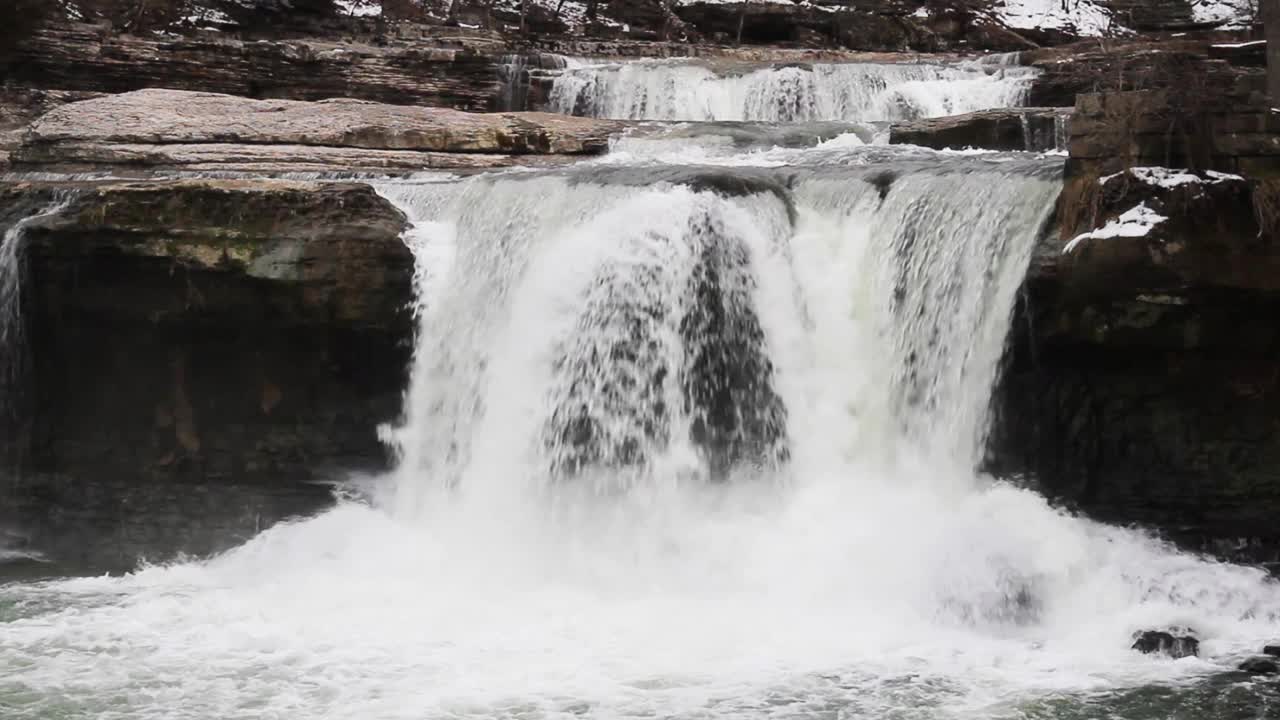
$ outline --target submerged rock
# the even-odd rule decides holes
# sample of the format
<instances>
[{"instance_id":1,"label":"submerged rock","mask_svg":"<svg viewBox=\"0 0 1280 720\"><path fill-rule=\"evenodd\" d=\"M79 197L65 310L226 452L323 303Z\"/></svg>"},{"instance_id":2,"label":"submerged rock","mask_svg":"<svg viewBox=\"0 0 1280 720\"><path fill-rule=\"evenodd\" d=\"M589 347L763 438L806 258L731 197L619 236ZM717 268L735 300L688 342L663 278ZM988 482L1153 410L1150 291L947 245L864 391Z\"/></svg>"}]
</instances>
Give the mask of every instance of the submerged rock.
<instances>
[{"instance_id":1,"label":"submerged rock","mask_svg":"<svg viewBox=\"0 0 1280 720\"><path fill-rule=\"evenodd\" d=\"M1198 656L1199 640L1192 636L1164 631L1144 631L1137 634L1131 648L1146 654L1163 654L1175 659Z\"/></svg>"},{"instance_id":2,"label":"submerged rock","mask_svg":"<svg viewBox=\"0 0 1280 720\"><path fill-rule=\"evenodd\" d=\"M1276 661L1269 658L1252 658L1245 661L1238 666L1238 670L1254 675L1274 675L1280 673L1280 665Z\"/></svg>"}]
</instances>

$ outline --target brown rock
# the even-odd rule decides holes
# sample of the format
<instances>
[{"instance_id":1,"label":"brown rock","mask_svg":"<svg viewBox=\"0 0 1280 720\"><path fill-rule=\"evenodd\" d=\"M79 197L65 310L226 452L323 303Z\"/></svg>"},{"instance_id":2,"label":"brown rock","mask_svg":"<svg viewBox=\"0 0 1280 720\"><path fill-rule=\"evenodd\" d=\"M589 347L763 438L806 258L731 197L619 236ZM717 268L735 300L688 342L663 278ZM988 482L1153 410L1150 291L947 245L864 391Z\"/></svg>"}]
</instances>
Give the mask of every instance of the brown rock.
<instances>
[{"instance_id":1,"label":"brown rock","mask_svg":"<svg viewBox=\"0 0 1280 720\"><path fill-rule=\"evenodd\" d=\"M606 151L609 137L637 124L544 113L469 113L439 108L408 107L351 100L308 102L279 100L261 101L225 95L167 90L144 90L74 103L55 109L33 124L11 156L14 164L21 167L74 171L107 167L171 168L189 170L236 170L252 172L311 171L408 171L429 168L466 169L505 166L520 163L554 163Z\"/></svg>"},{"instance_id":2,"label":"brown rock","mask_svg":"<svg viewBox=\"0 0 1280 720\"><path fill-rule=\"evenodd\" d=\"M184 180L77 185L69 205L56 217L29 227L24 301L31 371L22 384L30 394L29 421L11 438L29 475L79 478L151 498L158 488L194 488L175 492L207 492L206 483L232 482L285 489L343 468L379 469L387 459L375 427L398 416L410 349L413 257L399 237L406 219L366 185L265 180ZM0 188L0 202L11 205L69 189L67 185L11 184Z\"/></svg>"},{"instance_id":3,"label":"brown rock","mask_svg":"<svg viewBox=\"0 0 1280 720\"><path fill-rule=\"evenodd\" d=\"M144 90L70 104L51 111L31 126L26 140L30 146L68 141L137 144L180 144L213 143L281 144L443 152L589 154L606 151L608 136L622 126L612 121L539 113L476 114L438 108L398 106L344 99L312 103L283 100L264 101L219 94L166 90Z\"/></svg>"},{"instance_id":4,"label":"brown rock","mask_svg":"<svg viewBox=\"0 0 1280 720\"><path fill-rule=\"evenodd\" d=\"M107 248L116 253L164 259L195 269L229 273L305 287L308 303L292 310L296 321L329 324L385 326L403 299L402 275L411 264L410 253L398 237L406 225L402 214L368 185L267 180L223 180L204 179L101 184L77 189L70 205L55 217L28 231L33 251L91 253ZM26 185L6 190L10 196L28 192Z\"/></svg>"},{"instance_id":5,"label":"brown rock","mask_svg":"<svg viewBox=\"0 0 1280 720\"><path fill-rule=\"evenodd\" d=\"M48 168L71 173L110 170L118 175L134 167L142 174L164 169L194 172L237 172L267 175L285 173L394 173L433 169L466 170L505 167L515 165L551 165L574 161L575 155L512 155L493 153L449 153L296 145L264 145L221 143L195 144L151 144L58 142L53 144L29 145L22 150L20 160L24 168ZM14 133L11 148L17 148L22 134ZM4 148L4 134L0 132L0 148Z\"/></svg>"},{"instance_id":6,"label":"brown rock","mask_svg":"<svg viewBox=\"0 0 1280 720\"><path fill-rule=\"evenodd\" d=\"M1022 108L979 111L961 115L893 123L890 133L890 144L911 144L938 149L975 148L1008 151L1041 151L1064 149L1068 120L1073 112L1071 108Z\"/></svg>"},{"instance_id":7,"label":"brown rock","mask_svg":"<svg viewBox=\"0 0 1280 720\"><path fill-rule=\"evenodd\" d=\"M186 37L115 35L102 25L62 24L43 28L17 49L6 68L8 81L34 87L114 93L157 87L302 100L348 97L390 103L419 104L477 110L488 110L498 91L496 63L507 50L501 38L479 34L459 37L453 29L435 28L429 36L377 45L366 42L345 42L335 39L285 40L243 40L217 33Z\"/></svg>"}]
</instances>

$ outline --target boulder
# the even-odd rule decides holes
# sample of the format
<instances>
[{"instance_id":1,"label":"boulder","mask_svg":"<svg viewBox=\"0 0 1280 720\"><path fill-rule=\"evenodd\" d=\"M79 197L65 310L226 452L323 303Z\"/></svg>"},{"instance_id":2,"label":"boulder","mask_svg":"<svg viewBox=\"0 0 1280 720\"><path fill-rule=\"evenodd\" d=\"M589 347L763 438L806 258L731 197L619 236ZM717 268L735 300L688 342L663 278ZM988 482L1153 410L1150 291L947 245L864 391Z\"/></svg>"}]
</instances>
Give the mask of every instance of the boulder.
<instances>
[{"instance_id":1,"label":"boulder","mask_svg":"<svg viewBox=\"0 0 1280 720\"><path fill-rule=\"evenodd\" d=\"M1280 665L1275 660L1268 658L1251 658L1239 664L1238 669L1243 672L1253 675L1271 675L1280 674Z\"/></svg>"},{"instance_id":2,"label":"boulder","mask_svg":"<svg viewBox=\"0 0 1280 720\"><path fill-rule=\"evenodd\" d=\"M375 428L398 417L411 353L413 257L399 237L407 224L402 213L364 184L209 179L117 183L0 183L0 226L61 206L59 212L26 226L21 308L25 342L4 350L25 360L9 393L0 446L8 492L0 522L22 530L51 561L82 567L129 569L141 556L160 561L178 552L204 554L229 548L282 518L311 513L332 502L330 488L316 482L345 478L349 471L380 472L391 459Z\"/></svg>"},{"instance_id":3,"label":"boulder","mask_svg":"<svg viewBox=\"0 0 1280 720\"><path fill-rule=\"evenodd\" d=\"M1087 176L1071 179L1064 190L1061 221L1063 245L1057 258L1065 290L1097 297L1118 294L1176 292L1188 287L1280 291L1280 256L1261 235L1254 209L1255 191L1243 177L1224 173L1153 167L1137 167L1101 177Z\"/></svg>"},{"instance_id":4,"label":"boulder","mask_svg":"<svg viewBox=\"0 0 1280 720\"><path fill-rule=\"evenodd\" d=\"M1174 659L1198 656L1199 642L1194 636L1183 634L1175 634L1164 631L1144 631L1136 634L1131 648L1145 654L1158 654L1165 655Z\"/></svg>"},{"instance_id":5,"label":"boulder","mask_svg":"<svg viewBox=\"0 0 1280 720\"><path fill-rule=\"evenodd\" d=\"M398 415L412 332L412 255L399 237L406 224L402 213L366 185L260 180L183 180L83 185L15 184L0 189L0 205L20 204L60 194L67 204L59 213L27 227L24 296L29 376L24 377L29 421L15 438L26 473L41 476L116 478L122 483L187 482L199 485L221 478L278 485L321 478L336 468L382 468L387 458L374 429Z\"/></svg>"},{"instance_id":6,"label":"boulder","mask_svg":"<svg viewBox=\"0 0 1280 720\"><path fill-rule=\"evenodd\" d=\"M1268 645L1264 647L1263 652L1266 655L1272 657L1280 657L1280 645Z\"/></svg>"},{"instance_id":7,"label":"boulder","mask_svg":"<svg viewBox=\"0 0 1280 720\"><path fill-rule=\"evenodd\" d=\"M1133 167L1104 174L1073 156L1068 163L1079 173L1068 178L1058 205L1059 231L1045 235L1037 246L1012 328L1006 368L996 392L990 470L1024 477L1053 500L1103 521L1150 526L1188 547L1236 561L1269 562L1280 556L1280 532L1273 519L1280 512L1279 437L1280 378L1275 371L1274 350L1280 338L1274 319L1280 307L1280 259L1275 210L1280 193L1277 181L1203 170Z\"/></svg>"},{"instance_id":8,"label":"boulder","mask_svg":"<svg viewBox=\"0 0 1280 720\"><path fill-rule=\"evenodd\" d=\"M899 122L892 124L890 132L890 144L911 144L938 149L953 149L974 148L1003 151L1044 151L1065 149L1067 124L1072 112L1072 108L1021 108L978 111L960 115Z\"/></svg>"}]
</instances>

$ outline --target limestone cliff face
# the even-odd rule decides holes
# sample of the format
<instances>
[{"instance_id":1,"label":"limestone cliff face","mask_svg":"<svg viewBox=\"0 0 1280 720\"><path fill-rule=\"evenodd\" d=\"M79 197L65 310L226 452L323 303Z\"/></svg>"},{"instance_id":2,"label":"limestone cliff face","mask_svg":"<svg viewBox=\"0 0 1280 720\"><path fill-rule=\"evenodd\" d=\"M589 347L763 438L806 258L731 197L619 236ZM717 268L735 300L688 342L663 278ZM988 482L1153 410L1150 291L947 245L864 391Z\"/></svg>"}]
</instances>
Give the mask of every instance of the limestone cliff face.
<instances>
[{"instance_id":1,"label":"limestone cliff face","mask_svg":"<svg viewBox=\"0 0 1280 720\"><path fill-rule=\"evenodd\" d=\"M0 188L0 206L8 223L57 195L71 199L59 213L26 227L23 285L24 365L13 403L20 422L6 434L6 502L0 516L62 562L128 567L142 554L222 550L284 517L316 509L329 501L326 488L311 483L385 467L390 453L377 438L377 426L397 419L411 352L412 256L400 238L406 219L367 185L269 180L153 180L140 183L72 184L10 183Z\"/></svg>"},{"instance_id":2,"label":"limestone cliff face","mask_svg":"<svg viewBox=\"0 0 1280 720\"><path fill-rule=\"evenodd\" d=\"M1280 344L1280 254L1275 214L1277 159L1269 108L1239 99L1195 112L1156 93L1082 97L1073 118L1067 183L1059 205L1060 233L1044 240L1037 251L1016 321L1007 371L995 402L999 415L991 459L997 470L1024 475L1055 499L1107 521L1150 525L1190 545L1242 560L1280 560L1280 531L1274 523L1280 504L1280 378L1274 361ZM1183 168L1153 167L1160 159Z\"/></svg>"},{"instance_id":3,"label":"limestone cliff face","mask_svg":"<svg viewBox=\"0 0 1280 720\"><path fill-rule=\"evenodd\" d=\"M397 418L409 357L412 257L399 237L405 218L365 185L203 180L81 186L59 215L28 228L24 286L29 363L23 380L25 421L9 443L19 445L20 476L33 490L16 496L40 519L40 506L120 524L164 495L144 489L166 487L180 496L206 494L223 482L225 503L247 502L234 488L258 484L281 492L338 471L379 468L387 456L376 435L377 425ZM209 516L236 523L271 521L299 507L274 501ZM20 184L0 189L0 205L54 192L49 186ZM106 509L131 498L139 507ZM191 551L208 551L213 546L197 543Z\"/></svg>"}]
</instances>

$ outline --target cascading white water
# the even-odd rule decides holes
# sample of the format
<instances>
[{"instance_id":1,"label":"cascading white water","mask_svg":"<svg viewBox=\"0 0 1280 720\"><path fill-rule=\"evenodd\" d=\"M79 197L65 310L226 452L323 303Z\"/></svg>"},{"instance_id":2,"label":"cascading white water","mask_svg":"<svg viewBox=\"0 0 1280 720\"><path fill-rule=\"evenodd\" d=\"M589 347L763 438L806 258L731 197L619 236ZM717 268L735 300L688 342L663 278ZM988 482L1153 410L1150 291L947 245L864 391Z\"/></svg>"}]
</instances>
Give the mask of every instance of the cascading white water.
<instances>
[{"instance_id":1,"label":"cascading white water","mask_svg":"<svg viewBox=\"0 0 1280 720\"><path fill-rule=\"evenodd\" d=\"M15 384L22 381L23 358L26 351L21 308L24 247L26 232L33 224L53 216L62 211L70 201L70 194L59 193L53 199L13 222L0 237L0 430L11 435L16 431L11 424L15 410L14 394ZM0 523L0 564L44 560L41 554L25 547L25 538ZM10 487L9 466L0 467L0 491L8 491ZM9 463L12 458L0 452L0 462Z\"/></svg>"},{"instance_id":2,"label":"cascading white water","mask_svg":"<svg viewBox=\"0 0 1280 720\"><path fill-rule=\"evenodd\" d=\"M940 116L1023 104L1037 71L1023 67L976 63L949 65L905 64L819 64L719 69L686 61L654 61L607 63L576 61L554 78L548 104L554 112L612 118L668 120L746 120L791 122L823 120L884 121Z\"/></svg>"},{"instance_id":3,"label":"cascading white water","mask_svg":"<svg viewBox=\"0 0 1280 720\"><path fill-rule=\"evenodd\" d=\"M30 214L16 221L5 230L0 242L0 412L4 409L4 388L13 370L12 358L21 342L21 289L23 245L26 231L32 224L57 214L65 207L68 201L67 196L61 196Z\"/></svg>"},{"instance_id":4,"label":"cascading white water","mask_svg":"<svg viewBox=\"0 0 1280 720\"><path fill-rule=\"evenodd\" d=\"M337 719L714 717L989 718L1057 717L1055 707L1084 708L1090 692L1206 675L1277 631L1279 594L1258 572L1181 555L1138 533L1097 525L1054 511L1037 495L976 475L989 398L1016 290L1059 186L1053 161L851 148L789 151L784 167L669 167L651 163L379 185L415 224L406 238L419 260L415 365L402 424L387 434L401 452L401 464L370 505L349 502L315 519L274 527L240 548L210 561L144 569L126 577L0 587L0 708L17 720L57 717L197 718L320 717ZM1196 627L1208 660L1166 661L1129 651L1132 630L1174 624Z\"/></svg>"}]
</instances>

